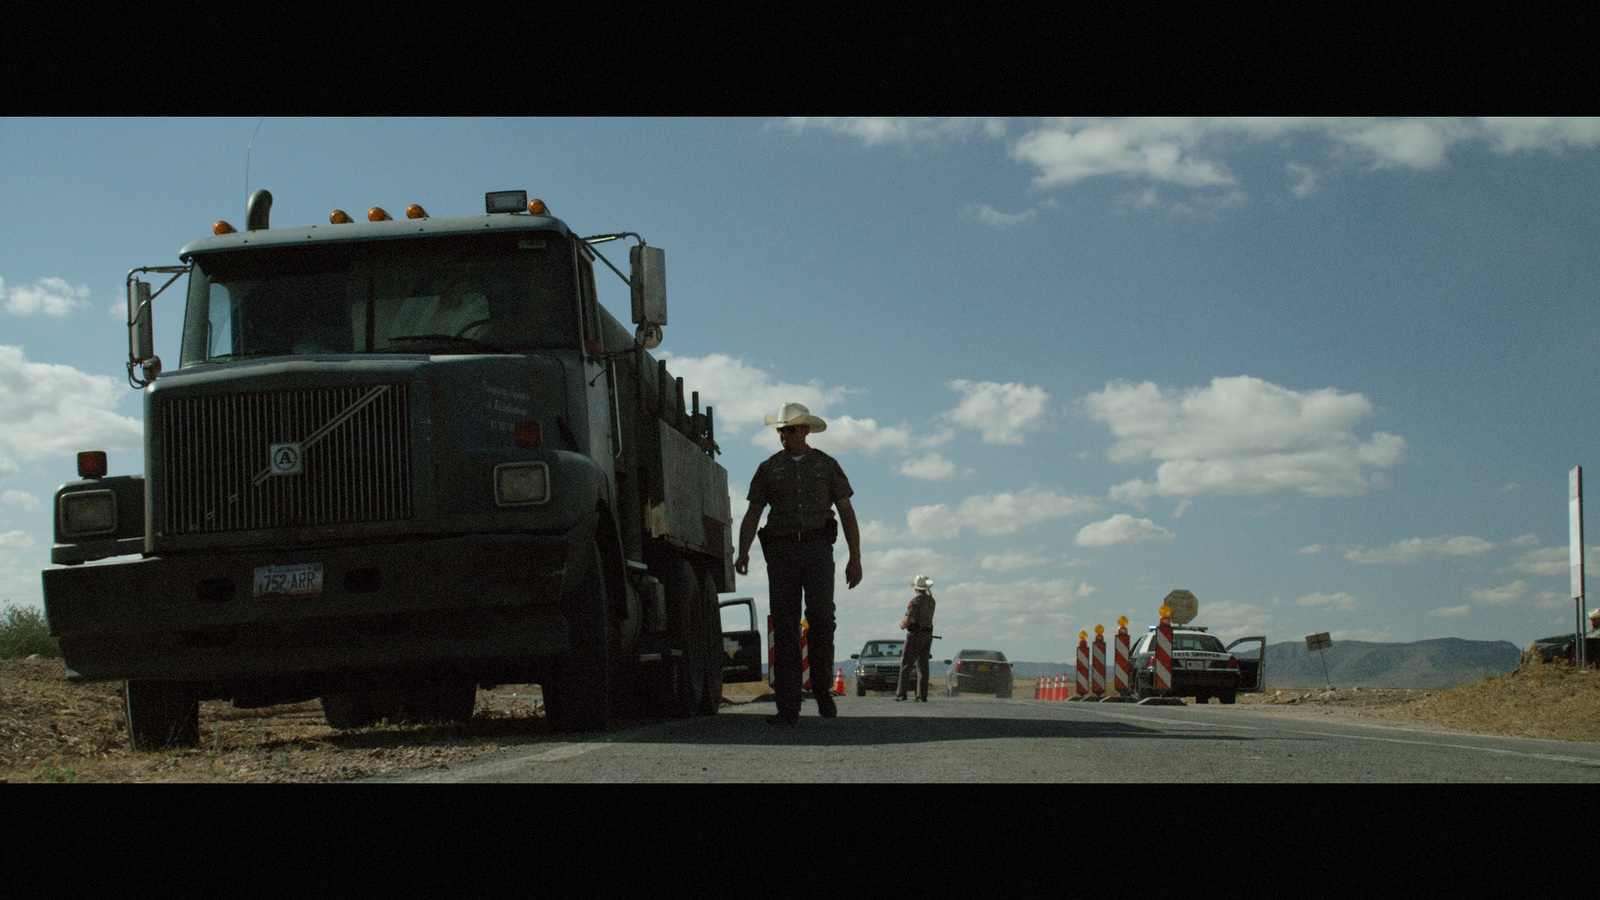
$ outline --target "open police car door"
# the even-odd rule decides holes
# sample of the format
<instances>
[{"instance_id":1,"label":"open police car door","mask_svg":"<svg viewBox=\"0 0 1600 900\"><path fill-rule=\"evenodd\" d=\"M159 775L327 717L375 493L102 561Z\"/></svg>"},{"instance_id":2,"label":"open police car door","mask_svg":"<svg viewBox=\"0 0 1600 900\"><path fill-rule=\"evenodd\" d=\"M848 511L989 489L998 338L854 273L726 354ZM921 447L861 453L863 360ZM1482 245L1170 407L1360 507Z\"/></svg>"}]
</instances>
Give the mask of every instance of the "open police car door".
<instances>
[{"instance_id":1,"label":"open police car door","mask_svg":"<svg viewBox=\"0 0 1600 900\"><path fill-rule=\"evenodd\" d=\"M1265 658L1266 640L1265 636L1246 636L1238 639L1227 645L1226 649L1238 659L1240 671L1240 680L1237 691L1247 693L1265 693ZM1255 647L1246 646L1243 650L1235 651L1236 646L1255 644Z\"/></svg>"},{"instance_id":2,"label":"open police car door","mask_svg":"<svg viewBox=\"0 0 1600 900\"><path fill-rule=\"evenodd\" d=\"M761 636L757 626L754 598L737 598L719 603L720 609L741 605L747 606L749 613L749 630L722 631L722 644L725 655L723 659L723 683L756 682L763 680L762 664L763 660Z\"/></svg>"}]
</instances>

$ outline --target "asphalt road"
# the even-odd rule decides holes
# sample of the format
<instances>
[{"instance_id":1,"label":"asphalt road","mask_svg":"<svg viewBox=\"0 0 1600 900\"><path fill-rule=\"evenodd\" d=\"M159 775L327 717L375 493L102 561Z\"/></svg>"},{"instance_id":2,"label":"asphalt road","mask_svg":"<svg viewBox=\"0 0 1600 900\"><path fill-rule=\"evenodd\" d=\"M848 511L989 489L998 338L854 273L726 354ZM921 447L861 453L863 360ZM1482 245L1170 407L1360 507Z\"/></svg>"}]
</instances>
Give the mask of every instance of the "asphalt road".
<instances>
[{"instance_id":1,"label":"asphalt road","mask_svg":"<svg viewBox=\"0 0 1600 900\"><path fill-rule=\"evenodd\" d=\"M839 698L837 719L821 720L807 701L798 727L767 726L770 702L727 707L717 716L686 720L627 723L608 732L562 740L544 738L444 770L397 774L366 780L386 782L605 783L790 782L1084 782L1415 783L1600 782L1600 745L1440 733L1274 715L1246 705L1158 706L935 697L929 703L897 702L884 695Z\"/></svg>"}]
</instances>

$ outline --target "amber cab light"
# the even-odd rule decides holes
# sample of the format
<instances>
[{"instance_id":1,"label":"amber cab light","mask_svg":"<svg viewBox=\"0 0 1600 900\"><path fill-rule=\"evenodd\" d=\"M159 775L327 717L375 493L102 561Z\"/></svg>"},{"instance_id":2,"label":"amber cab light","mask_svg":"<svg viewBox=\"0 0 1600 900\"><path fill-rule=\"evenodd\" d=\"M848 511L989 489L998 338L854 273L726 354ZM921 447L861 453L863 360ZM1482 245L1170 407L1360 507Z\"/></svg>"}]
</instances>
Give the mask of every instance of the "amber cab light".
<instances>
[{"instance_id":1,"label":"amber cab light","mask_svg":"<svg viewBox=\"0 0 1600 900\"><path fill-rule=\"evenodd\" d=\"M77 453L77 468L80 478L104 478L108 471L107 457L105 451L85 451Z\"/></svg>"},{"instance_id":2,"label":"amber cab light","mask_svg":"<svg viewBox=\"0 0 1600 900\"><path fill-rule=\"evenodd\" d=\"M538 198L528 201L527 208L529 213L535 215L548 215L548 208L544 201Z\"/></svg>"},{"instance_id":3,"label":"amber cab light","mask_svg":"<svg viewBox=\"0 0 1600 900\"><path fill-rule=\"evenodd\" d=\"M418 204L411 204L406 209L406 215L408 219L422 219L428 217L423 207Z\"/></svg>"},{"instance_id":4,"label":"amber cab light","mask_svg":"<svg viewBox=\"0 0 1600 900\"><path fill-rule=\"evenodd\" d=\"M235 228L225 221L218 220L213 227L213 233L218 236L228 234L235 233Z\"/></svg>"},{"instance_id":5,"label":"amber cab light","mask_svg":"<svg viewBox=\"0 0 1600 900\"><path fill-rule=\"evenodd\" d=\"M352 218L343 209L335 209L330 213L329 220L331 224L349 224L353 222Z\"/></svg>"},{"instance_id":6,"label":"amber cab light","mask_svg":"<svg viewBox=\"0 0 1600 900\"><path fill-rule=\"evenodd\" d=\"M369 222L374 222L387 221L391 220L390 215L380 207L372 207L368 213L368 218Z\"/></svg>"}]
</instances>

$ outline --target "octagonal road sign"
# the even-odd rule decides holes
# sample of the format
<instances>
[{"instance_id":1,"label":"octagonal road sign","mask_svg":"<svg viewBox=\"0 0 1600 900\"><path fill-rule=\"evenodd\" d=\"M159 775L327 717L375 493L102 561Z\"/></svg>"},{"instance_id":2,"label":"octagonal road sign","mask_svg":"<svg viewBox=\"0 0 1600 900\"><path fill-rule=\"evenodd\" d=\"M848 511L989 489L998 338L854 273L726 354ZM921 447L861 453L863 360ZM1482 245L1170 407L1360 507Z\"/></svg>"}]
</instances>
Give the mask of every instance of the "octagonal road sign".
<instances>
[{"instance_id":1,"label":"octagonal road sign","mask_svg":"<svg viewBox=\"0 0 1600 900\"><path fill-rule=\"evenodd\" d=\"M1198 600L1189 590L1177 589L1167 595L1163 602L1171 609L1170 621L1175 625L1185 624L1193 620L1198 614Z\"/></svg>"}]
</instances>

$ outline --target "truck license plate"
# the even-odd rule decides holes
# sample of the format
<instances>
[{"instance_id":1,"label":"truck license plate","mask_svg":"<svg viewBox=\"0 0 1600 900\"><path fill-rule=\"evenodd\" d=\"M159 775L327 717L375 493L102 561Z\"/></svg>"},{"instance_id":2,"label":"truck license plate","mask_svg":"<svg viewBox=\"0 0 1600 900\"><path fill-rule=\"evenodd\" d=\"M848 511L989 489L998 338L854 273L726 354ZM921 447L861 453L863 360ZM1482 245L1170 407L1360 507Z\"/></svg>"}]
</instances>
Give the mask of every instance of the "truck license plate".
<instances>
[{"instance_id":1,"label":"truck license plate","mask_svg":"<svg viewBox=\"0 0 1600 900\"><path fill-rule=\"evenodd\" d=\"M265 566L254 569L254 584L253 597L257 600L268 600L303 597L319 597L323 588L323 565L319 563Z\"/></svg>"}]
</instances>

